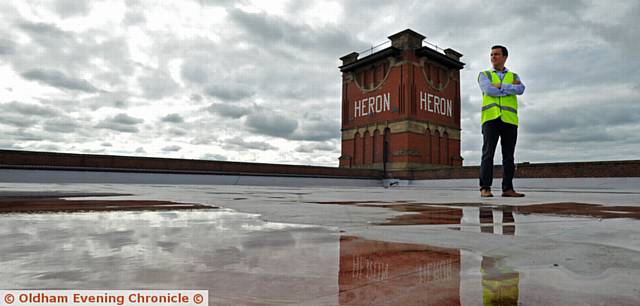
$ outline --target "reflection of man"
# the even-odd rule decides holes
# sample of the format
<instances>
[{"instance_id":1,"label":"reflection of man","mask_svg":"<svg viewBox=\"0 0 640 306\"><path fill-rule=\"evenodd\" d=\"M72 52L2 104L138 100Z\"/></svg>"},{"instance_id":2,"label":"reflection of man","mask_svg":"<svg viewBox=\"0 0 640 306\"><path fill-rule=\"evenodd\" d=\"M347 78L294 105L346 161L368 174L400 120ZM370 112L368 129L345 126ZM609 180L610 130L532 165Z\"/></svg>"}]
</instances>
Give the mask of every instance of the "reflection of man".
<instances>
[{"instance_id":1,"label":"reflection of man","mask_svg":"<svg viewBox=\"0 0 640 306\"><path fill-rule=\"evenodd\" d=\"M483 142L480 175L480 189L482 197L492 197L491 189L493 178L493 160L498 139L500 139L502 151L503 178L502 183L503 197L521 197L525 194L515 192L512 183L515 171L514 154L517 136L518 120L517 112L518 106L516 95L521 95L525 88L518 75L506 69L505 63L509 54L505 46L494 46L491 50L491 62L494 69L479 73L478 81L483 94L482 113L482 126Z\"/></svg>"},{"instance_id":2,"label":"reflection of man","mask_svg":"<svg viewBox=\"0 0 640 306\"><path fill-rule=\"evenodd\" d=\"M483 257L481 264L481 268L483 292L483 306L507 306L518 305L519 293L519 273L511 268L504 265L501 260L489 257Z\"/></svg>"}]
</instances>

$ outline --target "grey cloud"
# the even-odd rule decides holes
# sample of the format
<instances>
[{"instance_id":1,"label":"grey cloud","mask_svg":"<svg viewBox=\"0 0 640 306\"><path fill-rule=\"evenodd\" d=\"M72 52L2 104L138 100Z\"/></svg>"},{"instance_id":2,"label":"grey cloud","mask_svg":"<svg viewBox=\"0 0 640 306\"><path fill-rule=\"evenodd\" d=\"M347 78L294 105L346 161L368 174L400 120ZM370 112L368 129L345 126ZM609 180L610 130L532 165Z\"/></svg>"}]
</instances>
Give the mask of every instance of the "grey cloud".
<instances>
[{"instance_id":1,"label":"grey cloud","mask_svg":"<svg viewBox=\"0 0 640 306\"><path fill-rule=\"evenodd\" d=\"M294 134L288 139L295 140L318 141L323 141L337 139L340 137L339 127L337 130L330 128L334 125L328 125L324 126L320 126L315 129L306 129L302 131L298 131Z\"/></svg>"},{"instance_id":2,"label":"grey cloud","mask_svg":"<svg viewBox=\"0 0 640 306\"><path fill-rule=\"evenodd\" d=\"M50 37L59 39L63 38L67 38L72 37L70 33L62 30L58 27L52 24L44 23L25 22L27 21L19 23L18 27L27 33L39 35L41 37Z\"/></svg>"},{"instance_id":3,"label":"grey cloud","mask_svg":"<svg viewBox=\"0 0 640 306\"><path fill-rule=\"evenodd\" d=\"M70 118L58 118L45 121L43 128L44 130L49 132L66 133L72 133L77 131L81 126L81 125L77 123L74 119Z\"/></svg>"},{"instance_id":4,"label":"grey cloud","mask_svg":"<svg viewBox=\"0 0 640 306\"><path fill-rule=\"evenodd\" d=\"M38 121L31 118L25 117L21 115L3 113L1 114L0 115L0 124L23 128L28 127L35 125Z\"/></svg>"},{"instance_id":5,"label":"grey cloud","mask_svg":"<svg viewBox=\"0 0 640 306\"><path fill-rule=\"evenodd\" d=\"M640 41L637 36L638 31L640 31L640 27L637 22L637 16L640 15L640 3L635 2L631 8L625 10L624 16L615 19L615 22L599 23L591 23L590 28L591 30L613 46L619 48L616 51L620 53L624 56L636 56L636 50L640 49ZM613 5L625 5L626 3L610 4ZM636 63L629 63L632 64L637 64L637 60ZM606 20L611 21L611 19Z\"/></svg>"},{"instance_id":6,"label":"grey cloud","mask_svg":"<svg viewBox=\"0 0 640 306\"><path fill-rule=\"evenodd\" d=\"M34 116L49 117L58 115L60 113L55 109L47 106L43 106L35 104L12 101L12 102L0 104L0 110L4 113L16 113L27 116Z\"/></svg>"},{"instance_id":7,"label":"grey cloud","mask_svg":"<svg viewBox=\"0 0 640 306\"><path fill-rule=\"evenodd\" d=\"M223 6L225 6L233 4L244 4L248 2L245 0L193 0L198 2L198 4L203 5Z\"/></svg>"},{"instance_id":8,"label":"grey cloud","mask_svg":"<svg viewBox=\"0 0 640 306\"><path fill-rule=\"evenodd\" d=\"M55 144L40 144L42 145L37 145L32 148L41 151L46 151L57 152L61 151L61 147L59 145Z\"/></svg>"},{"instance_id":9,"label":"grey cloud","mask_svg":"<svg viewBox=\"0 0 640 306\"><path fill-rule=\"evenodd\" d=\"M129 45L125 36L116 36L111 29L92 29L78 33L64 31L54 24L27 22L22 21L17 24L17 28L29 36L30 40L20 45L20 52L15 54L12 58L12 64L15 70L21 71L46 67L62 71L69 76L94 70L93 80L102 80L110 85L120 85L125 88L122 80L131 76L134 68L129 59ZM99 59L102 61L95 63L93 59Z\"/></svg>"},{"instance_id":10,"label":"grey cloud","mask_svg":"<svg viewBox=\"0 0 640 306\"><path fill-rule=\"evenodd\" d=\"M57 0L54 4L54 8L57 13L63 18L65 18L80 15L87 15L90 11L90 1L86 0Z\"/></svg>"},{"instance_id":11,"label":"grey cloud","mask_svg":"<svg viewBox=\"0 0 640 306\"><path fill-rule=\"evenodd\" d=\"M145 122L141 119L135 118L125 114L121 113L113 117L110 117L103 120L96 125L97 128L108 129L121 132L131 133L135 133L139 131L136 125Z\"/></svg>"},{"instance_id":12,"label":"grey cloud","mask_svg":"<svg viewBox=\"0 0 640 306\"><path fill-rule=\"evenodd\" d=\"M145 96L150 99L157 99L172 95L179 89L178 85L166 71L154 71L145 76L139 78L138 82L142 88Z\"/></svg>"},{"instance_id":13,"label":"grey cloud","mask_svg":"<svg viewBox=\"0 0 640 306\"><path fill-rule=\"evenodd\" d=\"M24 129L20 129L15 131L5 133L5 136L10 136L12 140L13 139L19 141L41 141L45 140L43 136L40 134L36 134L32 132L28 131Z\"/></svg>"},{"instance_id":14,"label":"grey cloud","mask_svg":"<svg viewBox=\"0 0 640 306\"><path fill-rule=\"evenodd\" d=\"M204 84L208 81L208 74L206 68L200 63L193 61L187 59L183 64L181 68L181 76L186 80L193 82L193 83Z\"/></svg>"},{"instance_id":15,"label":"grey cloud","mask_svg":"<svg viewBox=\"0 0 640 306\"><path fill-rule=\"evenodd\" d=\"M127 108L130 104L128 100L131 94L127 92L118 91L120 92L101 92L89 98L84 99L80 100L82 105L87 105L90 109L95 110L105 107L110 107L119 109L123 109ZM72 103L70 107L76 108L78 103Z\"/></svg>"},{"instance_id":16,"label":"grey cloud","mask_svg":"<svg viewBox=\"0 0 640 306\"><path fill-rule=\"evenodd\" d=\"M180 146L176 145L170 145L162 148L162 151L167 152L177 152L181 150L182 148Z\"/></svg>"},{"instance_id":17,"label":"grey cloud","mask_svg":"<svg viewBox=\"0 0 640 306\"><path fill-rule=\"evenodd\" d=\"M251 109L247 107L240 106L231 104L219 103L214 103L207 108L208 111L218 114L223 117L231 118L236 119L240 118L251 113Z\"/></svg>"},{"instance_id":18,"label":"grey cloud","mask_svg":"<svg viewBox=\"0 0 640 306\"><path fill-rule=\"evenodd\" d=\"M126 114L121 113L115 116L112 121L121 124L129 125L133 125L138 124L144 122L144 120L137 118L132 117Z\"/></svg>"},{"instance_id":19,"label":"grey cloud","mask_svg":"<svg viewBox=\"0 0 640 306\"><path fill-rule=\"evenodd\" d=\"M0 55L9 55L14 53L15 52L16 44L12 41L4 38L0 38Z\"/></svg>"},{"instance_id":20,"label":"grey cloud","mask_svg":"<svg viewBox=\"0 0 640 306\"><path fill-rule=\"evenodd\" d=\"M317 52L322 50L325 55L335 52L335 56L342 52L348 53L347 49L360 47L364 44L358 40L342 28L331 26L326 26L321 30L316 30L305 24L295 24L287 21L283 18L267 15L263 13L251 13L243 11L239 9L229 9L229 16L231 21L243 28L252 39L249 41L256 41L262 47L268 46L272 49L274 44L284 43L286 45L304 49L309 52Z\"/></svg>"},{"instance_id":21,"label":"grey cloud","mask_svg":"<svg viewBox=\"0 0 640 306\"><path fill-rule=\"evenodd\" d=\"M276 150L279 149L273 146L268 143L260 141L244 141L241 137L237 137L226 140L223 148L227 150L233 150L240 151L250 149L265 151L268 150Z\"/></svg>"},{"instance_id":22,"label":"grey cloud","mask_svg":"<svg viewBox=\"0 0 640 306\"><path fill-rule=\"evenodd\" d=\"M128 11L125 16L123 20L123 23L130 26L134 25L143 24L146 22L146 18L144 14L144 12L138 11Z\"/></svg>"},{"instance_id":23,"label":"grey cloud","mask_svg":"<svg viewBox=\"0 0 640 306\"><path fill-rule=\"evenodd\" d=\"M19 30L20 29L30 36L33 41L42 46L50 49L55 50L61 46L73 45L75 38L73 33L64 31L52 24L42 23L23 22L18 25Z\"/></svg>"},{"instance_id":24,"label":"grey cloud","mask_svg":"<svg viewBox=\"0 0 640 306\"><path fill-rule=\"evenodd\" d=\"M227 157L223 155L217 154L212 154L208 153L203 155L199 158L206 160L213 160L226 161L227 159Z\"/></svg>"},{"instance_id":25,"label":"grey cloud","mask_svg":"<svg viewBox=\"0 0 640 306\"><path fill-rule=\"evenodd\" d=\"M41 117L46 118L55 116L59 114L59 112L52 108L34 104L12 101L14 102L4 103L0 104L0 123L11 126L24 128L36 125L40 121L33 117Z\"/></svg>"},{"instance_id":26,"label":"grey cloud","mask_svg":"<svg viewBox=\"0 0 640 306\"><path fill-rule=\"evenodd\" d=\"M112 147L113 145L111 143L107 142L103 142L101 145L101 146L106 147Z\"/></svg>"},{"instance_id":27,"label":"grey cloud","mask_svg":"<svg viewBox=\"0 0 640 306\"><path fill-rule=\"evenodd\" d=\"M562 133L566 130L577 129L585 133L593 133L595 128L607 128L640 122L640 105L632 101L634 99L618 101L607 101L608 104L603 104L598 101L585 101L579 105L573 105L550 107L546 109L528 109L526 114L523 114L528 132L533 133Z\"/></svg>"},{"instance_id":28,"label":"grey cloud","mask_svg":"<svg viewBox=\"0 0 640 306\"><path fill-rule=\"evenodd\" d=\"M233 84L229 84L223 85L215 84L207 87L206 92L207 95L218 98L225 101L236 101L253 96L255 94L252 90L245 86Z\"/></svg>"},{"instance_id":29,"label":"grey cloud","mask_svg":"<svg viewBox=\"0 0 640 306\"><path fill-rule=\"evenodd\" d=\"M55 87L86 92L95 92L100 91L92 85L87 80L73 78L66 75L60 71L52 69L32 69L25 72L21 73L22 77L29 80L37 81L41 83Z\"/></svg>"},{"instance_id":30,"label":"grey cloud","mask_svg":"<svg viewBox=\"0 0 640 306\"><path fill-rule=\"evenodd\" d=\"M335 145L325 142L319 142L321 143L317 143L303 144L298 146L295 150L296 152L305 153L313 153L317 151L329 151L334 152L339 150L339 148Z\"/></svg>"},{"instance_id":31,"label":"grey cloud","mask_svg":"<svg viewBox=\"0 0 640 306\"><path fill-rule=\"evenodd\" d=\"M298 122L296 119L277 113L269 112L266 110L261 110L251 114L246 117L245 125L253 132L259 134L278 137L287 138L291 136L298 126Z\"/></svg>"},{"instance_id":32,"label":"grey cloud","mask_svg":"<svg viewBox=\"0 0 640 306\"><path fill-rule=\"evenodd\" d=\"M0 140L0 149L5 149L9 150L16 149L21 149L21 147L17 146L16 145L14 142L6 142L2 140Z\"/></svg>"},{"instance_id":33,"label":"grey cloud","mask_svg":"<svg viewBox=\"0 0 640 306\"><path fill-rule=\"evenodd\" d=\"M205 135L203 136L198 136L193 139L190 143L190 144L195 145L208 145L216 141L217 141L217 137L210 135Z\"/></svg>"},{"instance_id":34,"label":"grey cloud","mask_svg":"<svg viewBox=\"0 0 640 306\"><path fill-rule=\"evenodd\" d=\"M177 136L179 137L187 135L187 132L184 130L182 129L172 128L168 130L168 133L173 136Z\"/></svg>"},{"instance_id":35,"label":"grey cloud","mask_svg":"<svg viewBox=\"0 0 640 306\"><path fill-rule=\"evenodd\" d=\"M184 121L183 117L176 113L172 113L165 116L161 119L162 122L175 123L183 123Z\"/></svg>"},{"instance_id":36,"label":"grey cloud","mask_svg":"<svg viewBox=\"0 0 640 306\"><path fill-rule=\"evenodd\" d=\"M328 119L318 114L306 113L300 123L296 131L288 138L294 140L319 141L325 141L333 139L338 139L340 136L340 122L336 119Z\"/></svg>"},{"instance_id":37,"label":"grey cloud","mask_svg":"<svg viewBox=\"0 0 640 306\"><path fill-rule=\"evenodd\" d=\"M102 154L106 152L107 151L103 148L99 149L86 149L82 150L83 153L90 154Z\"/></svg>"},{"instance_id":38,"label":"grey cloud","mask_svg":"<svg viewBox=\"0 0 640 306\"><path fill-rule=\"evenodd\" d=\"M145 153L147 152L143 149L145 148L139 147L135 150L135 153Z\"/></svg>"}]
</instances>

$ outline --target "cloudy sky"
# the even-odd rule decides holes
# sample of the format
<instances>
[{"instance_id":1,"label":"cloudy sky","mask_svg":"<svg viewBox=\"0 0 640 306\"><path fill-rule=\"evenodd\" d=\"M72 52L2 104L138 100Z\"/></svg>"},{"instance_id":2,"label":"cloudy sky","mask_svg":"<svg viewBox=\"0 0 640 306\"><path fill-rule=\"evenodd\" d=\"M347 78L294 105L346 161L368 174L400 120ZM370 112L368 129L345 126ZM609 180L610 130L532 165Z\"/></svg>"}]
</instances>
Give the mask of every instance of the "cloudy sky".
<instances>
[{"instance_id":1,"label":"cloudy sky","mask_svg":"<svg viewBox=\"0 0 640 306\"><path fill-rule=\"evenodd\" d=\"M285 163L336 166L340 151L340 56L387 41L387 37L408 27L426 36L429 42L461 52L466 66L462 73L462 153L465 165L478 165L481 145L479 110L481 98L476 82L477 73L489 67L489 46L504 43L511 52L506 66L520 75L527 88L521 100L521 124L516 162L539 162L640 159L640 41L640 1L502 1L491 4L486 1L355 1L147 0L18 0L0 1L0 148L7 149Z\"/></svg>"}]
</instances>

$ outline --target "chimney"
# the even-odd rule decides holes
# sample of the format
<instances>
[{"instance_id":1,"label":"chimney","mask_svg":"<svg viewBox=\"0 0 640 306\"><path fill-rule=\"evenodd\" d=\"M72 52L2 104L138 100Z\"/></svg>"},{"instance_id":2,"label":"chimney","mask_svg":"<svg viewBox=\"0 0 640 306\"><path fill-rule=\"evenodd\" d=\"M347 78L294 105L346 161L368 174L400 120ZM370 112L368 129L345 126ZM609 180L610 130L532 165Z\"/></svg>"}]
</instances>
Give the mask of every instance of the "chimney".
<instances>
[{"instance_id":1,"label":"chimney","mask_svg":"<svg viewBox=\"0 0 640 306\"><path fill-rule=\"evenodd\" d=\"M449 57L458 61L460 61L460 59L462 56L462 54L450 48L448 48L444 50L444 53Z\"/></svg>"},{"instance_id":2,"label":"chimney","mask_svg":"<svg viewBox=\"0 0 640 306\"><path fill-rule=\"evenodd\" d=\"M405 30L395 34L388 37L391 40L392 46L402 50L413 49L417 49L422 47L422 42L426 37L410 29Z\"/></svg>"},{"instance_id":3,"label":"chimney","mask_svg":"<svg viewBox=\"0 0 640 306\"><path fill-rule=\"evenodd\" d=\"M359 54L360 53L354 52L351 53L346 55L340 58L341 61L342 59L343 66L354 62L357 61Z\"/></svg>"}]
</instances>

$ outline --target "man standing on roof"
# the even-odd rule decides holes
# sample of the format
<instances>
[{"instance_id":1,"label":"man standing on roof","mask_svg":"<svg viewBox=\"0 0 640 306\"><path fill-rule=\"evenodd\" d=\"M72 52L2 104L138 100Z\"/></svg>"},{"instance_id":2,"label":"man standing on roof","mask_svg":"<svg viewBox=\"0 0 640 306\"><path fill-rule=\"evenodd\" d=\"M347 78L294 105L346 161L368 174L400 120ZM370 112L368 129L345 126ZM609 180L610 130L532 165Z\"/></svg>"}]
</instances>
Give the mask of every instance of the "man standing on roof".
<instances>
[{"instance_id":1,"label":"man standing on roof","mask_svg":"<svg viewBox=\"0 0 640 306\"><path fill-rule=\"evenodd\" d=\"M503 46L497 45L492 47L490 55L493 69L481 72L478 77L478 82L483 94L482 111L481 119L483 139L482 156L480 171L480 192L482 197L492 197L491 189L493 178L493 161L496 148L499 138L501 143L503 172L502 187L502 197L523 197L524 194L515 192L512 182L515 172L514 154L518 128L518 105L516 95L522 95L525 89L518 75L508 70L505 66L509 51Z\"/></svg>"}]
</instances>

